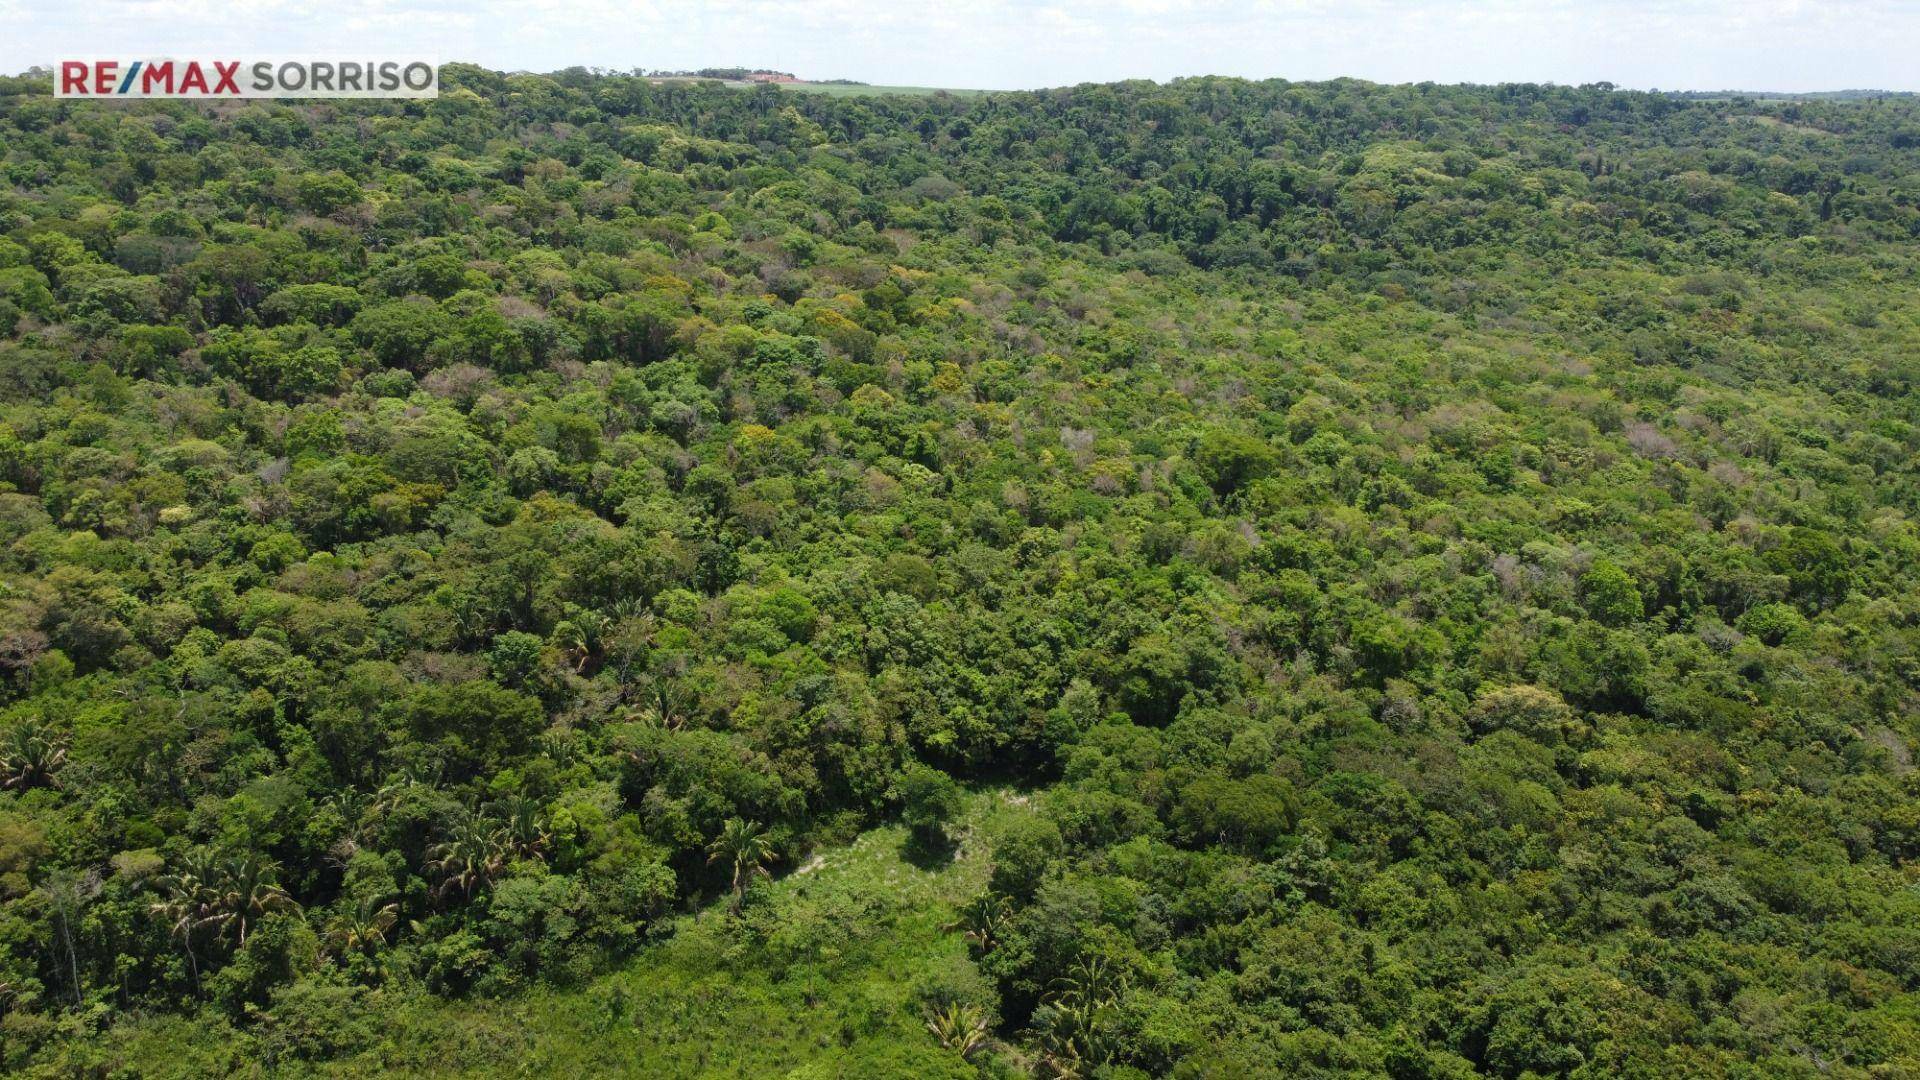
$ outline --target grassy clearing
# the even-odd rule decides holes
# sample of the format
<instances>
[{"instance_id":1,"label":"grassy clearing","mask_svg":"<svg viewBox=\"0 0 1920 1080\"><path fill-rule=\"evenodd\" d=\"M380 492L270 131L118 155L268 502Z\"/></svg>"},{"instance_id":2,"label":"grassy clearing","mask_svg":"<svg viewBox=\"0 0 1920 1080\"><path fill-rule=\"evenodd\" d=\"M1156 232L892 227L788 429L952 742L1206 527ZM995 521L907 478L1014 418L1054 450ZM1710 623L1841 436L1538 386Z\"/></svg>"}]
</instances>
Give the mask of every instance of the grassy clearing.
<instances>
[{"instance_id":1,"label":"grassy clearing","mask_svg":"<svg viewBox=\"0 0 1920 1080\"><path fill-rule=\"evenodd\" d=\"M100 1037L74 1066L114 1067L141 1061L143 1076L280 1075L374 1076L975 1077L978 1069L937 1045L922 1025L921 1003L929 993L960 992L983 984L960 936L945 930L960 905L985 888L990 866L976 827L994 815L1027 812L1001 793L974 795L955 833L967 836L946 861L919 857L902 825L873 829L848 846L819 854L755 891L740 918L727 915L724 901L678 920L671 934L616 971L577 988L535 991L512 999L447 1002L390 992L365 1001L336 1029L323 1024L295 1046L349 1051L335 1060L284 1058L272 1069L222 1022L172 1017L134 1021Z\"/></svg>"},{"instance_id":2,"label":"grassy clearing","mask_svg":"<svg viewBox=\"0 0 1920 1080\"><path fill-rule=\"evenodd\" d=\"M840 97L885 96L921 96L943 94L964 98L981 96L991 92L987 90L921 87L807 83L780 84L790 91L819 93Z\"/></svg>"},{"instance_id":3,"label":"grassy clearing","mask_svg":"<svg viewBox=\"0 0 1920 1080\"><path fill-rule=\"evenodd\" d=\"M963 98L982 96L993 91L980 89L941 88L933 87L801 82L771 84L788 91L816 93L834 97L911 96L948 95ZM650 78L655 84L717 83L732 89L750 89L764 84L747 80L727 80L677 76Z\"/></svg>"}]
</instances>

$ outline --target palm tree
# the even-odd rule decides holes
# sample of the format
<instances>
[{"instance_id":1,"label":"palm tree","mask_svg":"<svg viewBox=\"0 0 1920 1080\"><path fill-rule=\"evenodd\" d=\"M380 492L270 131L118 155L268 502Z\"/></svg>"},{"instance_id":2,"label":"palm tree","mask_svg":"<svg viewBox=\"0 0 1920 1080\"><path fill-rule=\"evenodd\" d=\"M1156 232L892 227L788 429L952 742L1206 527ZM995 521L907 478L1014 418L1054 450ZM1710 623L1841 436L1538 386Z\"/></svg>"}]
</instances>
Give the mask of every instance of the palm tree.
<instances>
[{"instance_id":1,"label":"palm tree","mask_svg":"<svg viewBox=\"0 0 1920 1080\"><path fill-rule=\"evenodd\" d=\"M373 831L369 810L373 808L374 797L355 788L347 787L334 792L322 800L321 806L335 811L347 829L347 836L356 843L369 837Z\"/></svg>"},{"instance_id":2,"label":"palm tree","mask_svg":"<svg viewBox=\"0 0 1920 1080\"><path fill-rule=\"evenodd\" d=\"M1113 1010L1128 988L1124 972L1116 972L1102 956L1078 961L1064 978L1055 981L1055 989L1037 1016L1045 1016L1040 1040L1043 1064L1056 1078L1080 1077L1089 1066L1098 1067L1113 1063L1117 1055L1111 1036Z\"/></svg>"},{"instance_id":3,"label":"palm tree","mask_svg":"<svg viewBox=\"0 0 1920 1080\"><path fill-rule=\"evenodd\" d=\"M607 616L590 610L579 610L571 617L560 621L554 628L553 637L563 650L575 659L575 674L581 673L598 652L611 621Z\"/></svg>"},{"instance_id":4,"label":"palm tree","mask_svg":"<svg viewBox=\"0 0 1920 1080\"><path fill-rule=\"evenodd\" d=\"M947 925L947 930L960 929L977 956L984 956L999 945L1012 914L1011 901L1006 897L984 893L967 906L956 921Z\"/></svg>"},{"instance_id":5,"label":"palm tree","mask_svg":"<svg viewBox=\"0 0 1920 1080\"><path fill-rule=\"evenodd\" d=\"M742 906L746 889L754 877L770 877L765 865L776 858L770 838L757 824L735 817L725 822L721 833L710 846L709 864L724 861L732 863L732 899L730 910L737 915Z\"/></svg>"},{"instance_id":6,"label":"palm tree","mask_svg":"<svg viewBox=\"0 0 1920 1080\"><path fill-rule=\"evenodd\" d=\"M658 650L650 657L646 711L654 715L650 722L670 730L678 730L683 727L691 710L694 694L683 685L690 663L687 654L681 650Z\"/></svg>"},{"instance_id":7,"label":"palm tree","mask_svg":"<svg viewBox=\"0 0 1920 1080\"><path fill-rule=\"evenodd\" d=\"M67 755L66 740L41 720L27 720L13 727L0 745L0 789L25 790L38 786L57 787L58 782L55 775L65 763Z\"/></svg>"},{"instance_id":8,"label":"palm tree","mask_svg":"<svg viewBox=\"0 0 1920 1080\"><path fill-rule=\"evenodd\" d=\"M469 810L456 819L446 832L443 840L428 850L429 868L441 876L441 883L434 891L435 899L441 899L456 889L464 896L471 896L476 889L489 885L505 866L507 852L503 830L487 817Z\"/></svg>"},{"instance_id":9,"label":"palm tree","mask_svg":"<svg viewBox=\"0 0 1920 1080\"><path fill-rule=\"evenodd\" d=\"M197 957L193 941L201 930L220 923L219 891L220 867L212 853L198 848L184 856L177 870L154 879L162 898L149 905L149 912L167 921L170 934L182 943L197 990L199 980Z\"/></svg>"},{"instance_id":10,"label":"palm tree","mask_svg":"<svg viewBox=\"0 0 1920 1080\"><path fill-rule=\"evenodd\" d=\"M944 1048L959 1052L963 1058L969 1057L986 1042L988 1025L984 1011L977 1005L951 1002L942 1008L928 1007L925 1011L926 1028Z\"/></svg>"},{"instance_id":11,"label":"palm tree","mask_svg":"<svg viewBox=\"0 0 1920 1080\"><path fill-rule=\"evenodd\" d=\"M396 923L400 910L397 902L381 903L382 897L367 897L352 908L337 913L329 920L326 930L326 942L338 952L368 954L377 951L386 945L386 936Z\"/></svg>"},{"instance_id":12,"label":"palm tree","mask_svg":"<svg viewBox=\"0 0 1920 1080\"><path fill-rule=\"evenodd\" d=\"M537 739L541 752L563 768L571 765L579 759L581 750L578 732L570 727L555 727L542 732Z\"/></svg>"},{"instance_id":13,"label":"palm tree","mask_svg":"<svg viewBox=\"0 0 1920 1080\"><path fill-rule=\"evenodd\" d=\"M1066 976L1055 981L1054 1002L1078 1006L1083 1005L1103 1006L1114 1004L1127 989L1127 979L1124 972L1116 971L1104 956L1095 955L1075 961Z\"/></svg>"},{"instance_id":14,"label":"palm tree","mask_svg":"<svg viewBox=\"0 0 1920 1080\"><path fill-rule=\"evenodd\" d=\"M384 816L421 791L431 789L437 785L437 777L424 775L424 769L416 766L408 766L389 778L373 795L366 807L367 811L376 816Z\"/></svg>"},{"instance_id":15,"label":"palm tree","mask_svg":"<svg viewBox=\"0 0 1920 1080\"><path fill-rule=\"evenodd\" d=\"M277 882L277 865L255 853L249 852L227 860L221 867L219 906L223 916L221 927L232 926L237 930L237 944L244 946L249 930L269 912L285 910L298 910L299 906Z\"/></svg>"},{"instance_id":16,"label":"palm tree","mask_svg":"<svg viewBox=\"0 0 1920 1080\"><path fill-rule=\"evenodd\" d=\"M540 806L535 800L522 796L510 796L490 804L488 810L500 820L501 838L509 852L517 858L545 860L551 841Z\"/></svg>"},{"instance_id":17,"label":"palm tree","mask_svg":"<svg viewBox=\"0 0 1920 1080\"><path fill-rule=\"evenodd\" d=\"M583 670L592 654L592 640L585 629L570 619L563 619L553 626L552 639L569 658L577 661L574 671L578 673Z\"/></svg>"}]
</instances>

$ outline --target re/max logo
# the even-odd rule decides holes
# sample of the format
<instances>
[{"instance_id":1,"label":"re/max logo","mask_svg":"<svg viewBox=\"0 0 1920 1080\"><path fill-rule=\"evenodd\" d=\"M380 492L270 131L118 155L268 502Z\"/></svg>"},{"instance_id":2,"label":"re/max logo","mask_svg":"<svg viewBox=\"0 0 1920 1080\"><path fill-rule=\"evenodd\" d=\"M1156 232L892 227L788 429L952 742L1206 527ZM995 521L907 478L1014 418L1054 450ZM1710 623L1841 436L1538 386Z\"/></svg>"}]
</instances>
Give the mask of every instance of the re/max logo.
<instances>
[{"instance_id":1,"label":"re/max logo","mask_svg":"<svg viewBox=\"0 0 1920 1080\"><path fill-rule=\"evenodd\" d=\"M263 60L162 58L130 60L61 60L56 66L56 96L62 98L130 99L167 98L434 98L438 92L438 65L426 60Z\"/></svg>"}]
</instances>

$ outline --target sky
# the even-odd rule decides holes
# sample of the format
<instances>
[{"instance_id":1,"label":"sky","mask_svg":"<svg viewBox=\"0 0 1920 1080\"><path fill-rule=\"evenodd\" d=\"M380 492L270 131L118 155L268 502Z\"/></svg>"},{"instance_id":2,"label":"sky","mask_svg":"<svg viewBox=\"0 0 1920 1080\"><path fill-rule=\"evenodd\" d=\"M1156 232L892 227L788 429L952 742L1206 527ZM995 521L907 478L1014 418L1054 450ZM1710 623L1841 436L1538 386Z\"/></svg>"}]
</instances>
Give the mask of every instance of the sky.
<instances>
[{"instance_id":1,"label":"sky","mask_svg":"<svg viewBox=\"0 0 1920 1080\"><path fill-rule=\"evenodd\" d=\"M1349 76L1380 82L1608 82L1637 89L1805 91L1860 88L1920 90L1920 0L1086 0L403 0L383 3L372 0L0 0L0 72L15 73L64 58L221 55L459 59L498 69L544 71L577 65L625 70L742 66L791 71L805 78L849 78L877 84L1002 89L1211 74L1310 80Z\"/></svg>"}]
</instances>

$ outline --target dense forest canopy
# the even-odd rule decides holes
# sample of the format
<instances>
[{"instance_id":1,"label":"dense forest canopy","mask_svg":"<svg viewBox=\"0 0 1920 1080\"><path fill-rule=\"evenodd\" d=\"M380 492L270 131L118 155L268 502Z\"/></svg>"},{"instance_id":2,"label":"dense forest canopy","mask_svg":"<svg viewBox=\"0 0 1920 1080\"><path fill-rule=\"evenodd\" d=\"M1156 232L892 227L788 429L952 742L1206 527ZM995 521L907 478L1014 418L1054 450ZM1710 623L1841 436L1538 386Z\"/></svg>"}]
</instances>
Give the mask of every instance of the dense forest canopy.
<instances>
[{"instance_id":1,"label":"dense forest canopy","mask_svg":"<svg viewBox=\"0 0 1920 1080\"><path fill-rule=\"evenodd\" d=\"M579 986L697 931L768 980L811 971L829 999L892 941L851 894L824 924L780 918L776 881L875 828L905 827L913 859L982 858L979 881L937 913L955 960L895 1008L821 1036L842 1075L1273 1076L1908 1076L1920 1074L1920 302L1920 102L1684 99L1598 87L1145 82L973 97L848 97L583 73L511 76L450 65L435 102L98 105L51 100L42 81L0 82L0 1069L51 1076L437 1063L368 1019ZM183 1020L234 1056L200 1065L173 1041Z\"/></svg>"}]
</instances>

